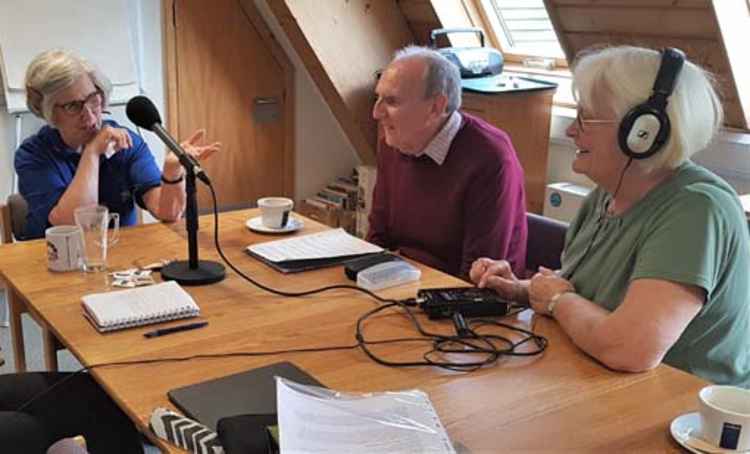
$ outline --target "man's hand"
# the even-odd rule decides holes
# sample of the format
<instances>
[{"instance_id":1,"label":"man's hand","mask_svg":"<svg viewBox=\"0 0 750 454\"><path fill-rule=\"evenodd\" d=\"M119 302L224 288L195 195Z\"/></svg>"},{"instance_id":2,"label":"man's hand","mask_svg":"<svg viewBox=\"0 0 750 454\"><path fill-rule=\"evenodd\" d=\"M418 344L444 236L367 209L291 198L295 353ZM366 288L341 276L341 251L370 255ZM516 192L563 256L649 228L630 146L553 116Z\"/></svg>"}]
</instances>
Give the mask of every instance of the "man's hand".
<instances>
[{"instance_id":1,"label":"man's hand","mask_svg":"<svg viewBox=\"0 0 750 454\"><path fill-rule=\"evenodd\" d=\"M523 303L527 298L525 286L513 273L509 262L502 260L494 260L487 258L479 258L473 263L469 273L470 279L480 288L489 288L493 289L503 298Z\"/></svg>"}]
</instances>

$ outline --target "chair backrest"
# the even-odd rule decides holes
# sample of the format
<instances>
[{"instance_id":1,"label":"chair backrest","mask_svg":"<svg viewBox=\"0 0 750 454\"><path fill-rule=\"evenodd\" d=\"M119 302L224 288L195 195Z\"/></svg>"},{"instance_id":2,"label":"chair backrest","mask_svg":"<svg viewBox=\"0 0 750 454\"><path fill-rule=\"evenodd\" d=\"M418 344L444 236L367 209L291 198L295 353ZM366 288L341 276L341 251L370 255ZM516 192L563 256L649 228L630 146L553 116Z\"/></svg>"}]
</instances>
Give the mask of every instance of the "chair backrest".
<instances>
[{"instance_id":1,"label":"chair backrest","mask_svg":"<svg viewBox=\"0 0 750 454\"><path fill-rule=\"evenodd\" d=\"M10 243L15 239L17 240L22 238L28 211L28 206L24 198L19 194L10 194L5 205L0 205L0 214L2 217L2 243Z\"/></svg>"},{"instance_id":2,"label":"chair backrest","mask_svg":"<svg viewBox=\"0 0 750 454\"><path fill-rule=\"evenodd\" d=\"M568 224L557 220L532 213L527 213L528 238L527 247L526 267L529 272L533 274L537 271L540 265L553 270L559 269L561 265L560 260L564 245Z\"/></svg>"}]
</instances>

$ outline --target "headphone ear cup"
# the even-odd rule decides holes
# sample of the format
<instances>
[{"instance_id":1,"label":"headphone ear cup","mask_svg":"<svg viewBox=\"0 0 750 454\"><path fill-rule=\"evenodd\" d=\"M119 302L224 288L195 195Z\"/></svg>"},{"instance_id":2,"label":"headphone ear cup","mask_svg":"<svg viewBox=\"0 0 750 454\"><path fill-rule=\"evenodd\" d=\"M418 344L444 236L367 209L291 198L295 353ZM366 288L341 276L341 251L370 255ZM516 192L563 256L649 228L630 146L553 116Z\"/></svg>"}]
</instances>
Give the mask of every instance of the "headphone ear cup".
<instances>
[{"instance_id":1,"label":"headphone ear cup","mask_svg":"<svg viewBox=\"0 0 750 454\"><path fill-rule=\"evenodd\" d=\"M645 103L630 110L621 121L618 133L618 140L621 150L629 157L633 159L645 159L655 154L663 146L669 133L669 117Z\"/></svg>"}]
</instances>

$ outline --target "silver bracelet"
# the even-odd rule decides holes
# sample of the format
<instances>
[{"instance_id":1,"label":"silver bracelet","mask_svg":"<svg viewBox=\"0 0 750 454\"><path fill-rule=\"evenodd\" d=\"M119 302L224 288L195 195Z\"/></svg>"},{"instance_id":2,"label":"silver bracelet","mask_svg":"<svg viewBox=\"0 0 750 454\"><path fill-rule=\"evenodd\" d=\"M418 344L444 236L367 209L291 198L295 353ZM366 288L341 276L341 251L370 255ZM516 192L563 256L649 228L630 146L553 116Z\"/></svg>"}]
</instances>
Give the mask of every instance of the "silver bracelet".
<instances>
[{"instance_id":1,"label":"silver bracelet","mask_svg":"<svg viewBox=\"0 0 750 454\"><path fill-rule=\"evenodd\" d=\"M565 290L567 291L560 292L556 294L551 298L546 310L548 315L555 318L554 311L561 297L566 294L571 293L575 293L569 290Z\"/></svg>"}]
</instances>

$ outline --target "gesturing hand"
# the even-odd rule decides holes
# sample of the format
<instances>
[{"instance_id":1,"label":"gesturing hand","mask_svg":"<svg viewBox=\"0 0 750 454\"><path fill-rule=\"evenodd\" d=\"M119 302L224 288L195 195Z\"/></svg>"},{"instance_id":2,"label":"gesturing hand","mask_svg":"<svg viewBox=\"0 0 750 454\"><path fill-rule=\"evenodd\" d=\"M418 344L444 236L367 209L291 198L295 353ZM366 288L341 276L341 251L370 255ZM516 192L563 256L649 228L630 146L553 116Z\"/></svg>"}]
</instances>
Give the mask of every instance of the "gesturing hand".
<instances>
[{"instance_id":1,"label":"gesturing hand","mask_svg":"<svg viewBox=\"0 0 750 454\"><path fill-rule=\"evenodd\" d=\"M201 142L205 134L205 129L198 129L189 138L180 144L185 151L199 161L205 160L221 149L221 142L216 142L202 146ZM164 174L171 177L180 174L180 163L178 158L174 153L170 152L165 156L164 169Z\"/></svg>"}]
</instances>

